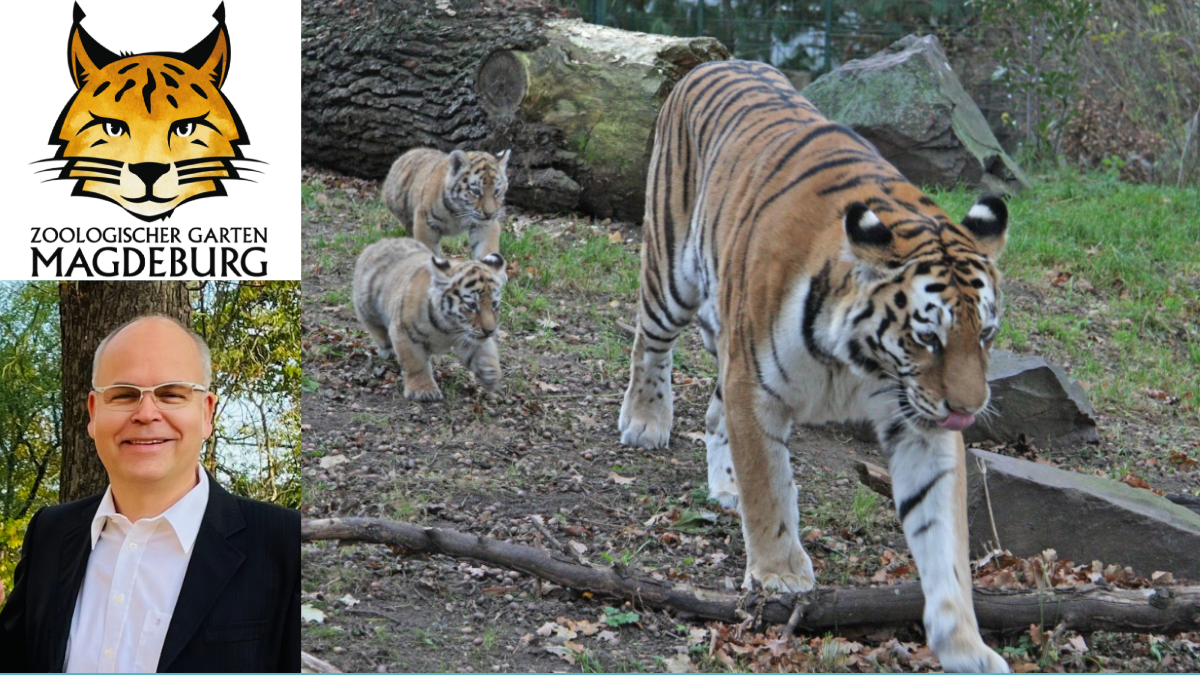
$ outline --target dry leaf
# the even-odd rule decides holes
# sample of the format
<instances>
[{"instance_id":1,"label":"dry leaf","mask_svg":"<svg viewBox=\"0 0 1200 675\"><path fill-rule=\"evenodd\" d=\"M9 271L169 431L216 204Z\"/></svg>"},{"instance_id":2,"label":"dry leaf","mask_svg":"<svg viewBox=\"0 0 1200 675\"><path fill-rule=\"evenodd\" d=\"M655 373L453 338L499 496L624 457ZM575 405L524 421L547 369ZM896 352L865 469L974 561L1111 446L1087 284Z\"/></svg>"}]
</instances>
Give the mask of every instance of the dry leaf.
<instances>
[{"instance_id":1,"label":"dry leaf","mask_svg":"<svg viewBox=\"0 0 1200 675\"><path fill-rule=\"evenodd\" d=\"M612 480L619 485L627 485L635 481L637 479L633 477L624 477L619 475L615 472L610 472L607 477Z\"/></svg>"},{"instance_id":2,"label":"dry leaf","mask_svg":"<svg viewBox=\"0 0 1200 675\"><path fill-rule=\"evenodd\" d=\"M348 462L350 459L343 455L331 455L333 456L320 457L319 464L320 468L325 469L332 468L340 464Z\"/></svg>"},{"instance_id":3,"label":"dry leaf","mask_svg":"<svg viewBox=\"0 0 1200 675\"><path fill-rule=\"evenodd\" d=\"M614 231L616 232L611 232L608 236L610 243L617 244L621 243L624 240L620 231Z\"/></svg>"}]
</instances>

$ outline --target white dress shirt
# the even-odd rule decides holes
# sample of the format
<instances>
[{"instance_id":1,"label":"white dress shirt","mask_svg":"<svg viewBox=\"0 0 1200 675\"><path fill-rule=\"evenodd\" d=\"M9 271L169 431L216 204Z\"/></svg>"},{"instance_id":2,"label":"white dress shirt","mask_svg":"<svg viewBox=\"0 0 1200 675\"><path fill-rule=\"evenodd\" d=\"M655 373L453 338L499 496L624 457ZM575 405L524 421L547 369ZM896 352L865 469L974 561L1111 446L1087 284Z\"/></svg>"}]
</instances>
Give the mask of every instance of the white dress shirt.
<instances>
[{"instance_id":1,"label":"white dress shirt","mask_svg":"<svg viewBox=\"0 0 1200 675\"><path fill-rule=\"evenodd\" d=\"M110 486L105 492L91 525L92 550L71 622L65 672L155 672L207 503L209 490L206 472L197 468L200 482L161 515L132 522L116 512Z\"/></svg>"}]
</instances>

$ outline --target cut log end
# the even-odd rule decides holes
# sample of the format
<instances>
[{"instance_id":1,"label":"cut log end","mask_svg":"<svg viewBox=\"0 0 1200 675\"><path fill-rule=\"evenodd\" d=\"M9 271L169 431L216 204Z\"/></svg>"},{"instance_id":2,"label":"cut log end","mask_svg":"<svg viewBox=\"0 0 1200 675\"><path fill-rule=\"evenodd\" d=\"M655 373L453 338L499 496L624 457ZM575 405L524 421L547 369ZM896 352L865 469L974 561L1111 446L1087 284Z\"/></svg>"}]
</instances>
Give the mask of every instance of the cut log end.
<instances>
[{"instance_id":1,"label":"cut log end","mask_svg":"<svg viewBox=\"0 0 1200 675\"><path fill-rule=\"evenodd\" d=\"M498 50L491 53L482 61L475 80L476 93L480 104L490 116L505 118L515 115L528 90L527 74L524 64L511 50Z\"/></svg>"}]
</instances>

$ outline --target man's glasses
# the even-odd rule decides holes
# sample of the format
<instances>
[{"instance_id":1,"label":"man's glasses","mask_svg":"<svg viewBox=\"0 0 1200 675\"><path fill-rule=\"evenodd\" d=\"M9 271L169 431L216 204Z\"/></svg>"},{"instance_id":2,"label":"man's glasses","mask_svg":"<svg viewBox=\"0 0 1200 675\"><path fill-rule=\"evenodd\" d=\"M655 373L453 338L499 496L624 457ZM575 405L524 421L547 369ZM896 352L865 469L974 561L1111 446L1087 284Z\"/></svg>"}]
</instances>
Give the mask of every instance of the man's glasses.
<instances>
[{"instance_id":1,"label":"man's glasses","mask_svg":"<svg viewBox=\"0 0 1200 675\"><path fill-rule=\"evenodd\" d=\"M199 384L184 382L169 382L150 387L141 387L123 384L118 384L101 387L93 387L102 405L109 409L119 411L131 411L140 407L143 394L150 393L156 406L161 410L179 409L189 404L193 400L195 391L208 392L208 387Z\"/></svg>"}]
</instances>

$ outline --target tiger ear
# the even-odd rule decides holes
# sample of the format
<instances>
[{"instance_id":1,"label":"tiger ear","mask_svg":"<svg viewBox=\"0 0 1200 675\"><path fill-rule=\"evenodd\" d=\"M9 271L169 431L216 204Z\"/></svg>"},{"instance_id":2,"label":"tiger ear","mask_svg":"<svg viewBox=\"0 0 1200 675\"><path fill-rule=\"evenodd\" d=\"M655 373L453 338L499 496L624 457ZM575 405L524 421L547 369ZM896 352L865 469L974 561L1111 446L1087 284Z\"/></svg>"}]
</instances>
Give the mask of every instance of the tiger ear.
<instances>
[{"instance_id":1,"label":"tiger ear","mask_svg":"<svg viewBox=\"0 0 1200 675\"><path fill-rule=\"evenodd\" d=\"M216 88L220 89L229 71L230 59L230 43L225 23L224 3L222 2L212 16L217 20L217 26L202 40L186 52L179 56L182 60L209 77L211 82Z\"/></svg>"},{"instance_id":2,"label":"tiger ear","mask_svg":"<svg viewBox=\"0 0 1200 675\"><path fill-rule=\"evenodd\" d=\"M498 253L491 253L480 260L480 262L496 270L505 270L505 262L502 256Z\"/></svg>"},{"instance_id":3,"label":"tiger ear","mask_svg":"<svg viewBox=\"0 0 1200 675\"><path fill-rule=\"evenodd\" d=\"M980 253L992 259L998 259L1005 245L1008 216L1006 205L998 196L987 195L980 198L963 219L962 224L976 239Z\"/></svg>"},{"instance_id":4,"label":"tiger ear","mask_svg":"<svg viewBox=\"0 0 1200 675\"><path fill-rule=\"evenodd\" d=\"M431 256L430 269L435 277L444 277L449 276L452 266L450 261L435 255Z\"/></svg>"},{"instance_id":5,"label":"tiger ear","mask_svg":"<svg viewBox=\"0 0 1200 675\"><path fill-rule=\"evenodd\" d=\"M511 156L511 149L506 149L497 154L496 156L499 161L499 168L501 172L505 172L507 168L509 160Z\"/></svg>"},{"instance_id":6,"label":"tiger ear","mask_svg":"<svg viewBox=\"0 0 1200 675\"><path fill-rule=\"evenodd\" d=\"M850 251L854 258L876 272L883 272L893 267L889 264L895 260L892 247L894 236L890 230L864 203L855 201L846 208L843 218L844 229L849 243Z\"/></svg>"},{"instance_id":7,"label":"tiger ear","mask_svg":"<svg viewBox=\"0 0 1200 675\"><path fill-rule=\"evenodd\" d=\"M456 149L450 153L449 160L449 169L446 181L450 182L459 177L466 170L469 165L469 159L465 153L461 150Z\"/></svg>"},{"instance_id":8,"label":"tiger ear","mask_svg":"<svg viewBox=\"0 0 1200 675\"><path fill-rule=\"evenodd\" d=\"M74 22L72 28L68 48L69 68L77 89L81 89L87 82L89 77L120 57L103 47L86 32L81 25L81 21L86 15L77 3L75 3L73 13Z\"/></svg>"}]
</instances>

